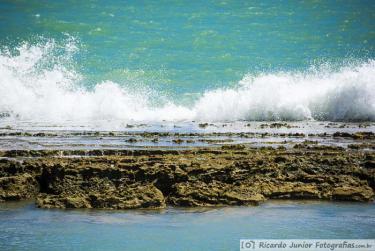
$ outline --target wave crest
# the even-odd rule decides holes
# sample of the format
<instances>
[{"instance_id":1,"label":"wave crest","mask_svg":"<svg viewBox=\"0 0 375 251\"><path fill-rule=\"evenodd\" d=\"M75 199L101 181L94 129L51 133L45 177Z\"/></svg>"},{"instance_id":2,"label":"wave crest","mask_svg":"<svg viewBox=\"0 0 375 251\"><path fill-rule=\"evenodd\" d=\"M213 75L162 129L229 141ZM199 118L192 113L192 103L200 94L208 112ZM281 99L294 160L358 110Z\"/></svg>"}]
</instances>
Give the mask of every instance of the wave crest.
<instances>
[{"instance_id":1,"label":"wave crest","mask_svg":"<svg viewBox=\"0 0 375 251\"><path fill-rule=\"evenodd\" d=\"M271 74L262 74L257 76L247 75L239 82L238 88L216 90L205 93L195 106L196 114L200 119L216 120L303 120L308 119L338 121L375 121L375 61L370 60L361 64L342 67L338 70L334 71L330 69L321 68L313 71L292 73L282 72Z\"/></svg>"},{"instance_id":2,"label":"wave crest","mask_svg":"<svg viewBox=\"0 0 375 251\"><path fill-rule=\"evenodd\" d=\"M248 74L233 88L211 90L204 93L189 106L176 105L172 100L157 106L151 105L149 93L130 91L116 83L109 81L98 83L93 90L82 89L78 84L82 77L73 68L72 56L77 50L74 40L67 42L61 53L56 53L56 43L50 41L46 43L32 46L26 44L19 47L15 56L3 49L0 54L0 114L8 114L16 119L53 122L107 120L156 122L165 120L170 121L211 121L262 120L312 120L349 121L375 121L375 60L369 60L365 62L347 65L335 70L324 67L312 69L305 72L283 72L254 75Z\"/></svg>"}]
</instances>

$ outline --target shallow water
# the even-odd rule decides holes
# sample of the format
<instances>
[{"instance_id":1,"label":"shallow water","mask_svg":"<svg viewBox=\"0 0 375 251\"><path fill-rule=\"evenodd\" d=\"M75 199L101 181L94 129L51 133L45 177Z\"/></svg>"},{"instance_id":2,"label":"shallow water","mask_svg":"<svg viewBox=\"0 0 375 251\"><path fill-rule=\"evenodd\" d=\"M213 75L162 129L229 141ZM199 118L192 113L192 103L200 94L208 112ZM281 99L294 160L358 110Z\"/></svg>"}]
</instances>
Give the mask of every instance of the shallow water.
<instances>
[{"instance_id":1,"label":"shallow water","mask_svg":"<svg viewBox=\"0 0 375 251\"><path fill-rule=\"evenodd\" d=\"M313 238L317 239L354 238L371 239L375 238L375 204L319 202L311 201L270 201L256 207L234 207L218 208L178 209L170 208L158 211L135 210L131 211L79 210L54 210L38 209L31 203L0 203L0 250L19 250L23 249L32 250L239 250L239 238Z\"/></svg>"},{"instance_id":2,"label":"shallow water","mask_svg":"<svg viewBox=\"0 0 375 251\"><path fill-rule=\"evenodd\" d=\"M375 132L375 123L337 123L312 121L294 122L280 122L274 123L256 122L211 123L204 124L195 122L175 123L129 124L118 121L117 126L114 121L109 127L104 125L76 126L48 126L44 123L39 124L32 122L19 123L15 126L10 126L12 121L5 119L0 122L0 150L33 150L52 149L56 150L83 149L124 149L147 148L179 148L217 146L221 146L225 144L245 144L253 147L272 146L277 147L282 145L286 147L292 147L296 144L308 141L315 144L346 147L351 144L366 143L370 146L375 144L375 139L360 140L351 138L332 137L332 133L341 132L353 133L362 132ZM176 143L177 139L182 141ZM272 125L281 125L276 127ZM296 136L293 134L301 134Z\"/></svg>"}]
</instances>

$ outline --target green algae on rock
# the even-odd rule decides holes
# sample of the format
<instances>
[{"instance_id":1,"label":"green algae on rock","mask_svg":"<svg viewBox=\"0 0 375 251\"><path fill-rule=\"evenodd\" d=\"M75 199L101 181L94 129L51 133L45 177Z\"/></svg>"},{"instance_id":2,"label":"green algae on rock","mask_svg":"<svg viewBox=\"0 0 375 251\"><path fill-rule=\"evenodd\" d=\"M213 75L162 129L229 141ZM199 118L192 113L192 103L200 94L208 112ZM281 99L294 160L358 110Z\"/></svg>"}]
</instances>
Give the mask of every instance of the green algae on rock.
<instances>
[{"instance_id":1,"label":"green algae on rock","mask_svg":"<svg viewBox=\"0 0 375 251\"><path fill-rule=\"evenodd\" d=\"M44 208L95 208L116 209L163 208L169 205L194 207L199 206L256 205L268 199L318 199L329 200L370 201L374 199L375 179L375 170L372 163L375 158L375 153L327 146L302 144L292 149L266 147L262 148L250 148L244 145L226 145L220 148L195 148L188 150L98 150L65 152L57 151L16 151L0 152L1 156L9 156L0 160L0 199L4 201L9 200L21 200L35 197L37 206ZM35 157L18 157L31 155ZM75 156L69 157L69 152Z\"/></svg>"}]
</instances>

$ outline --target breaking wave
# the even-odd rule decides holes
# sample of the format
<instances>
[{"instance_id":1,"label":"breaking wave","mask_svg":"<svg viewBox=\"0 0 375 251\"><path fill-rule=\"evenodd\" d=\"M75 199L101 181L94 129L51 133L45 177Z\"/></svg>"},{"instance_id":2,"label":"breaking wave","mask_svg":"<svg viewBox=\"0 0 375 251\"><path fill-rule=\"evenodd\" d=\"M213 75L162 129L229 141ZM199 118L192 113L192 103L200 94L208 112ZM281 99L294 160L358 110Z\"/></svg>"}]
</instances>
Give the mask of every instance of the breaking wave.
<instances>
[{"instance_id":1,"label":"breaking wave","mask_svg":"<svg viewBox=\"0 0 375 251\"><path fill-rule=\"evenodd\" d=\"M0 115L12 117L17 120L46 121L53 123L68 121L79 121L112 120L154 122L165 121L204 121L208 122L246 120L290 120L369 121L375 121L375 60L370 60L348 64L334 70L328 64L302 72L283 72L246 75L235 87L211 90L207 91L189 105L177 105L173 100L165 101L159 105L151 104L150 100L156 98L149 93L131 91L119 84L109 81L97 83L93 89L87 89L78 84L83 77L74 69L73 56L78 49L73 40L68 42L61 48L57 48L56 42L50 41L36 45L23 44L12 52L3 48L0 53Z\"/></svg>"}]
</instances>

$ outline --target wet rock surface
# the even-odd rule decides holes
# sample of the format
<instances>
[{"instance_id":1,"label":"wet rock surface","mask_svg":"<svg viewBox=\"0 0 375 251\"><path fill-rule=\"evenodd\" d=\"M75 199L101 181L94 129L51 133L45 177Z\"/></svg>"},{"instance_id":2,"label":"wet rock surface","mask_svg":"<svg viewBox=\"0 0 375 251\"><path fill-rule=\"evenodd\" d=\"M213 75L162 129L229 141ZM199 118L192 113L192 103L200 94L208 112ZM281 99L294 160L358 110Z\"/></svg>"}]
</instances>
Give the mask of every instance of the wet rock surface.
<instances>
[{"instance_id":1,"label":"wet rock surface","mask_svg":"<svg viewBox=\"0 0 375 251\"><path fill-rule=\"evenodd\" d=\"M0 149L14 151L7 153L17 157L20 150L22 155L29 151L29 156L35 156L34 149L41 154L54 150L65 151L77 151L76 155L80 155L79 152L114 149L115 150L123 150L145 148L185 149L199 147L215 147L227 144L245 144L254 147L266 147L271 146L275 148L282 146L288 148L301 144L316 144L330 146L339 146L346 148L375 151L375 122L355 123L308 121L296 122L239 122L213 123L186 122L173 124L126 124L114 131L107 131L95 130L91 127L67 128L59 128L49 127L42 130L26 126L14 127L4 124L0 126ZM39 151L46 150L46 152Z\"/></svg>"},{"instance_id":2,"label":"wet rock surface","mask_svg":"<svg viewBox=\"0 0 375 251\"><path fill-rule=\"evenodd\" d=\"M168 205L193 207L197 206L256 205L268 199L314 199L356 201L366 202L374 199L375 179L375 170L374 165L375 153L356 149L308 144L301 144L294 148L274 148L270 147L254 148L244 145L226 145L222 147L196 148L185 150L85 150L63 151L48 150L34 151L0 151L0 201L36 198L36 205L43 208L94 208L117 209L150 208L162 208Z\"/></svg>"}]
</instances>

